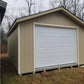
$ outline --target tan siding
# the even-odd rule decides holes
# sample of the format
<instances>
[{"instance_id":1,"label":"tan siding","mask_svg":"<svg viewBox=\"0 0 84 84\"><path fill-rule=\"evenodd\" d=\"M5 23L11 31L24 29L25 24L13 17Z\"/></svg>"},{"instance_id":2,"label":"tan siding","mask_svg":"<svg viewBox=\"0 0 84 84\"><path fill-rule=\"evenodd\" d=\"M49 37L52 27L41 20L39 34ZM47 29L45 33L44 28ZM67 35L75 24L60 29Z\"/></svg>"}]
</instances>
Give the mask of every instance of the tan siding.
<instances>
[{"instance_id":1,"label":"tan siding","mask_svg":"<svg viewBox=\"0 0 84 84\"><path fill-rule=\"evenodd\" d=\"M84 27L80 27L79 32L79 62L80 64L84 64Z\"/></svg>"},{"instance_id":2,"label":"tan siding","mask_svg":"<svg viewBox=\"0 0 84 84\"><path fill-rule=\"evenodd\" d=\"M8 55L10 59L14 65L17 71L18 71L18 29L16 28L8 38Z\"/></svg>"},{"instance_id":3,"label":"tan siding","mask_svg":"<svg viewBox=\"0 0 84 84\"><path fill-rule=\"evenodd\" d=\"M21 28L20 33L21 34L20 38L21 36L20 41L21 42L20 45L21 43L20 47L21 51L19 52L21 52L20 56L21 60L20 59L21 63L20 61L21 65L20 63L21 67L20 65L21 69L20 71L22 71L19 73L26 73L24 72L28 73L26 72L32 72L34 68L32 67L34 67L33 63L34 65L33 60L33 34L32 30L33 32L32 27L32 23L28 22L27 24L23 22L20 26L21 27L20 30Z\"/></svg>"},{"instance_id":4,"label":"tan siding","mask_svg":"<svg viewBox=\"0 0 84 84\"><path fill-rule=\"evenodd\" d=\"M74 27L74 26L78 27L78 25L68 17L63 14L59 12L57 13L58 12L54 13L53 13L46 15L36 18L32 19L28 21L21 22L20 24L21 28L20 27L21 31L20 33L21 35L21 39L20 37L21 45L20 43L21 49L20 47L21 51L21 63L20 61L21 65L21 67L20 65L21 69L21 73L25 73L34 71L34 44L33 46L34 42L33 27L33 23L39 23L48 24L57 25L66 26L70 26ZM81 29L80 30L80 34L81 32L80 36L80 40L82 44L80 44L80 57L81 61L80 59L81 62L79 63L84 63L83 58L84 55L83 50L81 52L81 48L82 49L84 49L84 46L82 46L84 42L84 37L83 39L84 35Z\"/></svg>"},{"instance_id":5,"label":"tan siding","mask_svg":"<svg viewBox=\"0 0 84 84\"><path fill-rule=\"evenodd\" d=\"M72 26L78 26L71 20L69 20L71 19L67 17L63 14L59 13L56 13L58 12L50 14L43 16L39 17L32 20L34 22L40 23L49 24L59 25Z\"/></svg>"}]
</instances>

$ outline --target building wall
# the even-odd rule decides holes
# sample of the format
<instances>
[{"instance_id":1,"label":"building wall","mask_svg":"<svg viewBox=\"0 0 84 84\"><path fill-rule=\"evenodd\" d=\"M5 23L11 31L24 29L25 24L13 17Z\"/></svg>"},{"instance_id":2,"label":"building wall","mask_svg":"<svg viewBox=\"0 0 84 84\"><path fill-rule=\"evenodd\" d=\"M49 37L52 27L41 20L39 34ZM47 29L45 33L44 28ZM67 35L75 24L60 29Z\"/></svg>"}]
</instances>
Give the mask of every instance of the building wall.
<instances>
[{"instance_id":1,"label":"building wall","mask_svg":"<svg viewBox=\"0 0 84 84\"><path fill-rule=\"evenodd\" d=\"M21 47L20 50L21 48L20 55L21 53L20 57L21 55L20 60L21 60L20 65L21 65L20 68L21 66L20 70L21 68L21 73L26 73L34 71L34 33L33 28L34 30L33 26L34 28L34 23L50 24L55 25L68 26L72 26L74 29L74 26L79 28L77 24L73 21L72 22L71 18L59 12L55 12L57 13L53 13L38 17L30 20L26 21L20 23L20 37L21 35L20 40L21 41L20 46ZM80 30L78 31L80 40L79 46L80 44L79 51L79 57L80 55L79 59L80 57L79 63L83 63L84 64L83 58L84 54L83 50L84 48L83 44L84 42L84 37L83 39L84 35L84 32L81 30L83 30L80 26Z\"/></svg>"},{"instance_id":2,"label":"building wall","mask_svg":"<svg viewBox=\"0 0 84 84\"><path fill-rule=\"evenodd\" d=\"M8 36L8 55L11 61L14 65L17 71L18 71L18 28L17 28L11 33L13 34L10 34L9 38Z\"/></svg>"},{"instance_id":3,"label":"building wall","mask_svg":"<svg viewBox=\"0 0 84 84\"><path fill-rule=\"evenodd\" d=\"M79 64L84 64L84 27L80 27L79 30Z\"/></svg>"},{"instance_id":4,"label":"building wall","mask_svg":"<svg viewBox=\"0 0 84 84\"><path fill-rule=\"evenodd\" d=\"M27 72L26 73L28 72L32 72L34 68L34 62L33 58L34 60L33 55L33 27L32 22L27 22L29 23L23 22L22 22L20 26L20 72L23 73Z\"/></svg>"}]
</instances>

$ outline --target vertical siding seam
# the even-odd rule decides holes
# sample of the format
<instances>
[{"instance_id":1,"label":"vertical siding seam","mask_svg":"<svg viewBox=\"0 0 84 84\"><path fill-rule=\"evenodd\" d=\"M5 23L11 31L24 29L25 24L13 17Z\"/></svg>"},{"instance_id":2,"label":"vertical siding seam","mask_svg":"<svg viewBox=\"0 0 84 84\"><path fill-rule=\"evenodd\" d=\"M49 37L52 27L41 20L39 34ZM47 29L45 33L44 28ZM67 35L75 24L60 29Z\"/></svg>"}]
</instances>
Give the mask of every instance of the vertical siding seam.
<instances>
[{"instance_id":1,"label":"vertical siding seam","mask_svg":"<svg viewBox=\"0 0 84 84\"><path fill-rule=\"evenodd\" d=\"M20 23L18 26L18 74L20 74Z\"/></svg>"}]
</instances>

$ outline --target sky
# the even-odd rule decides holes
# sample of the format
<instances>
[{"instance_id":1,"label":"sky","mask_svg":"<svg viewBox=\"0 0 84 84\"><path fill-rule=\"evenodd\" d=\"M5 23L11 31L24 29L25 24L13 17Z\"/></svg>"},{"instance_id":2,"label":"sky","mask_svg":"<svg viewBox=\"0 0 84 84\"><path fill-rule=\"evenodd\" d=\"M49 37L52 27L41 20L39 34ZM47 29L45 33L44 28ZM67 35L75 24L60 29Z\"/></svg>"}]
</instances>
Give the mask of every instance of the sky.
<instances>
[{"instance_id":1,"label":"sky","mask_svg":"<svg viewBox=\"0 0 84 84\"><path fill-rule=\"evenodd\" d=\"M7 16L12 14L12 15L16 17L20 17L20 14L18 13L22 13L18 11L23 11L26 17L27 13L26 14L27 9L23 9L27 7L27 2L26 4L25 0L2 0L6 2L7 2L6 12L5 15L7 15ZM39 0L35 0L35 1L37 4L37 6L38 4L40 5L38 6L37 7L35 5L36 9L38 9L39 8L39 11L40 11L41 7L40 9L39 6L40 6L41 4L43 8L41 8L44 10L48 10L49 8L49 1L51 0L40 0L40 3ZM9 19L5 19L5 16L2 22L3 27L5 32L8 32L7 24L7 20ZM80 3L83 3L84 0L80 0ZM13 20L11 20L11 23L13 23ZM12 10L11 11L11 9L12 9ZM36 11L37 11L38 10L36 10ZM11 17L12 17L12 16L11 15ZM14 18L14 20L15 20L15 19ZM37 3L37 2L38 2L38 3Z\"/></svg>"},{"instance_id":2,"label":"sky","mask_svg":"<svg viewBox=\"0 0 84 84\"><path fill-rule=\"evenodd\" d=\"M16 5L16 8L20 7L24 7L26 3L25 0L3 0L9 4L7 5L11 5L9 6L15 7ZM48 5L49 0L41 0L43 1L45 6L49 6ZM36 0L34 1L38 1L40 0Z\"/></svg>"},{"instance_id":3,"label":"sky","mask_svg":"<svg viewBox=\"0 0 84 84\"><path fill-rule=\"evenodd\" d=\"M6 12L5 12L5 15L7 15L8 16L9 15L10 16L12 14L13 16L17 17L17 18L20 17L20 11L22 12L23 11L25 15L24 16L27 16L27 9L26 8L27 7L27 3L25 2L25 0L3 0L4 1L7 2ZM39 3L39 5L43 5L43 10L45 10L48 9L48 2L49 2L49 0L46 0L46 1L44 0L41 1L40 0L35 0L36 3L37 3L38 6L38 3ZM8 25L7 25L7 21L8 19L5 19L5 17L4 17L1 25L2 25L5 32L8 32ZM10 20L12 24L15 19L14 20L12 19ZM36 9L38 9L38 7ZM39 11L41 11L39 10ZM40 1L40 2L39 1ZM37 2L38 2L38 3ZM25 8L25 9L24 8ZM41 9L41 8L40 8ZM36 10L37 11L37 10ZM12 16L11 16L12 17Z\"/></svg>"},{"instance_id":4,"label":"sky","mask_svg":"<svg viewBox=\"0 0 84 84\"><path fill-rule=\"evenodd\" d=\"M8 6L12 7L10 6L18 8L19 7L24 7L26 3L25 0L2 0L8 3ZM47 6L48 8L48 4L50 0L42 0L46 8ZM81 4L84 0L80 0L80 2ZM39 0L34 0L37 1ZM52 0L52 1L53 1L54 0Z\"/></svg>"}]
</instances>

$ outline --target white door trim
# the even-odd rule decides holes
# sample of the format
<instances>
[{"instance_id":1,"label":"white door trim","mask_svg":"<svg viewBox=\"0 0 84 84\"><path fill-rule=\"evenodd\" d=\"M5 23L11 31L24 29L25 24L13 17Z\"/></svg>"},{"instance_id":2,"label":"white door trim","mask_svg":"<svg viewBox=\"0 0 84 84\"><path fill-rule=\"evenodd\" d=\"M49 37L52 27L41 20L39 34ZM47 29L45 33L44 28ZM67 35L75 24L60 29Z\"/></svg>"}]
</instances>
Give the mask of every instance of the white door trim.
<instances>
[{"instance_id":1,"label":"white door trim","mask_svg":"<svg viewBox=\"0 0 84 84\"><path fill-rule=\"evenodd\" d=\"M18 24L18 74L22 74L20 72L20 24Z\"/></svg>"},{"instance_id":2,"label":"white door trim","mask_svg":"<svg viewBox=\"0 0 84 84\"><path fill-rule=\"evenodd\" d=\"M34 48L34 66L35 64L35 27L36 25L41 26L47 26L56 27L63 28L61 27L66 28L71 28L69 29L73 28L77 30L77 37L76 35L77 39L77 64L79 64L79 28L76 26L72 26L60 25L49 24L41 23L33 23L33 38L34 42L33 40ZM34 67L34 72L35 70L35 65Z\"/></svg>"},{"instance_id":3,"label":"white door trim","mask_svg":"<svg viewBox=\"0 0 84 84\"><path fill-rule=\"evenodd\" d=\"M57 27L70 28L75 28L73 29L77 28L75 29L79 28L77 26L73 26L61 25L57 25L51 24L39 23L33 23L35 27L35 25L43 26L46 26Z\"/></svg>"}]
</instances>

